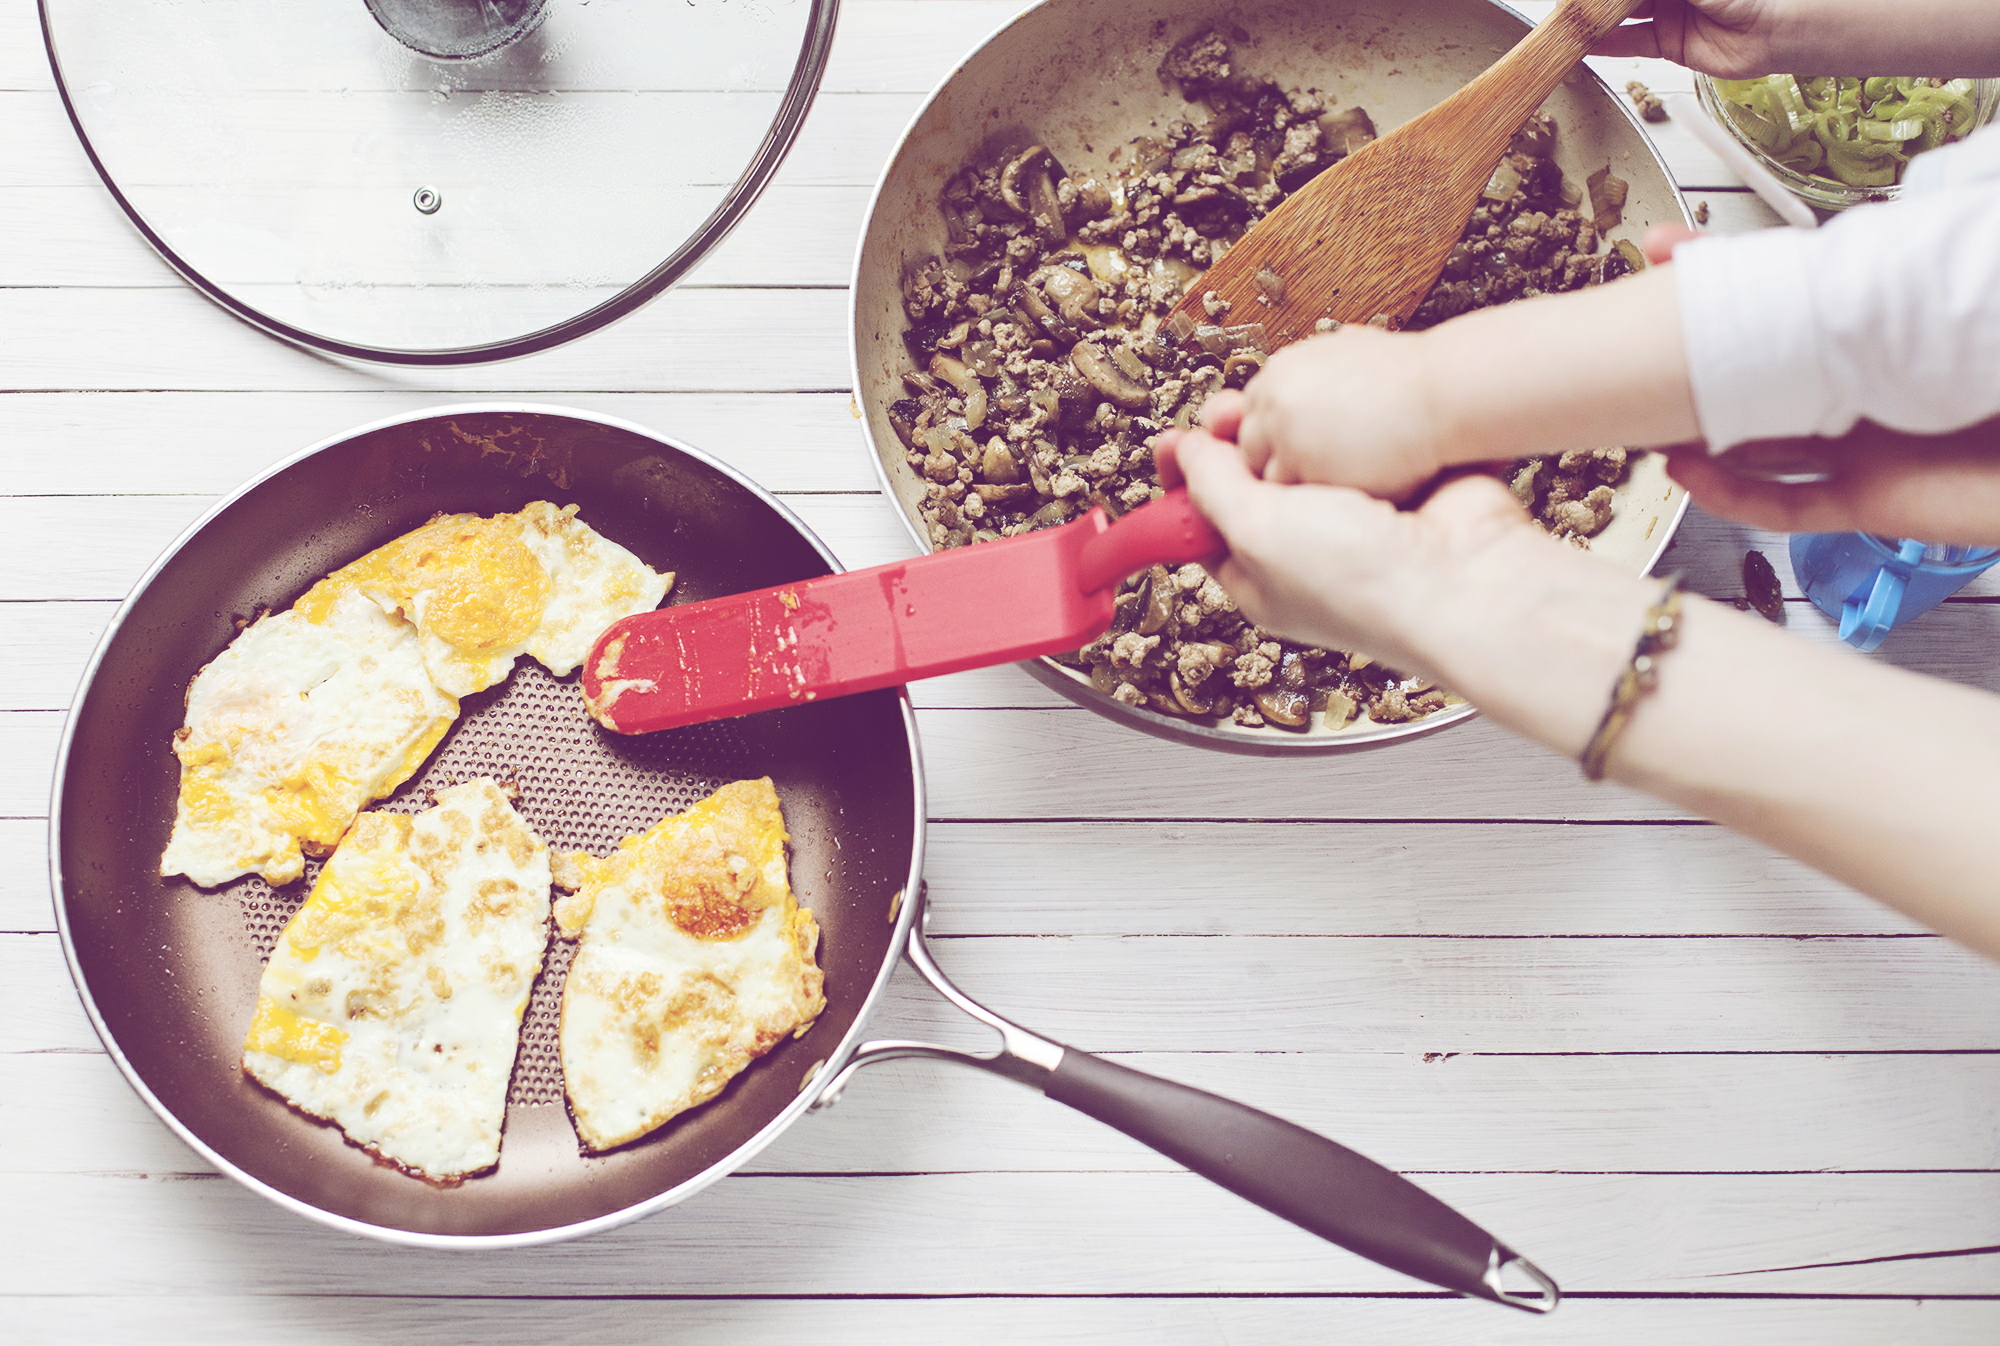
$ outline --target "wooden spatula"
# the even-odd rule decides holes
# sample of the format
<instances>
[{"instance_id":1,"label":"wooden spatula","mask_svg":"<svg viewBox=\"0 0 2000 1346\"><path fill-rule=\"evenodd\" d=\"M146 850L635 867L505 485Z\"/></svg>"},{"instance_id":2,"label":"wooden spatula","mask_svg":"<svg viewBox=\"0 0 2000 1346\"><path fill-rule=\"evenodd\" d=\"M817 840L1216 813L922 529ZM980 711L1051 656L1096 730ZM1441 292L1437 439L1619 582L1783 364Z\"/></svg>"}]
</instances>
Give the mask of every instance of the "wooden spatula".
<instances>
[{"instance_id":1,"label":"wooden spatula","mask_svg":"<svg viewBox=\"0 0 2000 1346\"><path fill-rule=\"evenodd\" d=\"M1225 324L1263 323L1269 350L1313 334L1319 318L1364 323L1383 315L1400 327L1434 284L1512 135L1601 37L1638 7L1641 0L1565 0L1507 55L1447 100L1326 169L1253 226L1204 277L1192 282L1174 311L1201 325L1214 324L1203 302L1210 291L1231 306Z\"/></svg>"},{"instance_id":2,"label":"wooden spatula","mask_svg":"<svg viewBox=\"0 0 2000 1346\"><path fill-rule=\"evenodd\" d=\"M622 618L602 634L585 661L581 680L587 708L603 726L620 733L647 732L893 686L902 682L1079 648L1110 628L1118 582L1145 566L1215 560L1227 553L1223 540L1178 489L1111 522L1100 508L1067 525L903 561Z\"/></svg>"}]
</instances>

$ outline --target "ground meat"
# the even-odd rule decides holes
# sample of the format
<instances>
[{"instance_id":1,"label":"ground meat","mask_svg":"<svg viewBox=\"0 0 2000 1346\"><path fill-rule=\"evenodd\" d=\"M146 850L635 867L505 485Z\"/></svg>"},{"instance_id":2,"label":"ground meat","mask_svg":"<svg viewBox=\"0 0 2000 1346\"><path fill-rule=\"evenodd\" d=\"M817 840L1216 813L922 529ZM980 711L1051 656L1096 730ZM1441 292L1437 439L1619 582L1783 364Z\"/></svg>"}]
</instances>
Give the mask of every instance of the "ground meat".
<instances>
[{"instance_id":1,"label":"ground meat","mask_svg":"<svg viewBox=\"0 0 2000 1346\"><path fill-rule=\"evenodd\" d=\"M1242 70L1221 35L1202 31L1173 49L1159 69L1189 100L1187 114L1119 151L1119 176L1108 183L1067 171L1039 146L964 167L940 193L948 237L943 257L921 259L903 278L912 369L888 414L926 486L921 511L935 546L960 545L1062 524L1096 504L1115 516L1161 494L1148 442L1165 426L1190 424L1210 393L1246 382L1264 359L1255 313L1235 315L1219 299L1203 305L1208 325L1187 333L1160 330L1186 285L1225 253L1231 241L1310 176L1375 138L1363 109L1331 113L1318 94L1283 90ZM1450 704L1447 694L1364 658L1277 641L1245 621L1224 589L1198 564L1141 575L1120 594L1111 630L1065 661L1120 703L1250 726L1302 727L1316 713L1337 730L1364 710L1376 724L1413 720ZM1629 259L1608 250L1554 163L1555 122L1537 115L1519 129L1505 162L1517 184L1502 200L1482 200L1409 328L1417 330L1473 308L1601 283L1630 270ZM1581 545L1610 519L1612 488L1626 472L1622 448L1519 461L1507 477L1522 505L1549 530Z\"/></svg>"},{"instance_id":2,"label":"ground meat","mask_svg":"<svg viewBox=\"0 0 2000 1346\"><path fill-rule=\"evenodd\" d=\"M1655 96L1645 84L1637 80L1631 80L1625 86L1628 96L1645 121L1656 123L1665 120L1667 115L1662 100Z\"/></svg>"}]
</instances>

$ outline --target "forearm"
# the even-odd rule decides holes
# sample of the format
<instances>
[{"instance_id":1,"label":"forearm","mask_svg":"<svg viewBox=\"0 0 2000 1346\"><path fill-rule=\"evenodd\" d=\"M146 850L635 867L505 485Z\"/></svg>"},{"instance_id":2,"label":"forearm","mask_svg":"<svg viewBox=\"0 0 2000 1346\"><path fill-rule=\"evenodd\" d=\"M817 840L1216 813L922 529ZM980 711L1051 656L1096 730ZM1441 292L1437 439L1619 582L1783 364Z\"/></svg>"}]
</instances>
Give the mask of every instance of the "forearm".
<instances>
[{"instance_id":1,"label":"forearm","mask_svg":"<svg viewBox=\"0 0 2000 1346\"><path fill-rule=\"evenodd\" d=\"M1608 760L1610 776L1764 841L1992 956L2000 958L2000 888L1988 839L2000 810L2000 699L1793 638L1714 603L1687 598L1678 645L1662 657L1657 689L1643 699ZM1605 563L1524 534L1507 540L1432 624L1426 646L1432 671L1496 720L1574 759L1585 747L1631 654L1646 611L1661 593L1661 581L1634 578Z\"/></svg>"},{"instance_id":2,"label":"forearm","mask_svg":"<svg viewBox=\"0 0 2000 1346\"><path fill-rule=\"evenodd\" d=\"M1958 77L2000 76L2000 21L1990 0L1831 0L1791 0L1776 10L1770 37L1774 73L1857 75L1901 74Z\"/></svg>"},{"instance_id":3,"label":"forearm","mask_svg":"<svg viewBox=\"0 0 2000 1346\"><path fill-rule=\"evenodd\" d=\"M1612 284L1479 310L1420 334L1418 360L1426 375L1425 397L1433 411L1437 442L1447 463L1461 463L1608 446L1655 447L1699 438L1681 333L1679 304L1671 266L1665 264Z\"/></svg>"}]
</instances>

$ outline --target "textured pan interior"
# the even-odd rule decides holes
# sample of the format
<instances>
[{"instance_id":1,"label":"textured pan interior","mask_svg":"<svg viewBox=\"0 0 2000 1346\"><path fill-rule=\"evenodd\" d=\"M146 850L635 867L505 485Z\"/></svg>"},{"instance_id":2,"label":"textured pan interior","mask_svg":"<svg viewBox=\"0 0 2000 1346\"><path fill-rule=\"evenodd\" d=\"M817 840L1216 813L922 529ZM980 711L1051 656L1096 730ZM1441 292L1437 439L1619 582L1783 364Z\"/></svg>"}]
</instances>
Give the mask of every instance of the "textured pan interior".
<instances>
[{"instance_id":1,"label":"textured pan interior","mask_svg":"<svg viewBox=\"0 0 2000 1346\"><path fill-rule=\"evenodd\" d=\"M669 602L687 601L827 573L827 562L786 516L724 472L672 445L623 427L545 413L469 412L381 427L303 457L244 492L182 544L122 612L76 709L58 801L58 900L81 988L122 1064L163 1110L231 1167L316 1210L391 1231L438 1235L524 1235L610 1216L706 1175L797 1102L805 1073L844 1042L893 953L892 897L908 881L917 847L915 750L899 695L887 691L635 739L607 735L585 716L575 676L559 681L525 658L508 682L472 698L430 763L382 808L422 809L429 790L484 773L518 782L521 812L551 846L601 850L732 778L772 775L792 834L792 883L820 922L828 1008L804 1039L786 1043L737 1078L717 1101L610 1155L581 1158L562 1097L553 1030L568 947L557 943L531 1001L497 1172L444 1190L393 1171L248 1081L237 1067L263 961L309 882L275 892L253 878L210 892L155 872L173 817L179 771L168 744L183 715L183 688L259 608L285 608L318 577L441 512L513 510L536 498L578 504L587 523L677 579Z\"/></svg>"},{"instance_id":2,"label":"textured pan interior","mask_svg":"<svg viewBox=\"0 0 2000 1346\"><path fill-rule=\"evenodd\" d=\"M1155 72L1169 48L1206 26L1228 33L1245 68L1293 87L1319 89L1330 107L1363 106L1384 132L1400 125L1457 90L1518 41L1529 26L1517 13L1490 0L1160 0L1156 4L1113 6L1090 0L1046 0L993 35L947 78L916 117L883 174L865 225L852 292L856 394L881 476L921 546L930 545L917 513L923 487L886 415L908 368L900 287L905 269L944 250L944 226L937 204L943 184L965 164L990 152L1041 142L1072 172L1111 172L1130 141L1186 114L1186 104ZM1544 106L1559 122L1557 161L1576 185L1606 163L1631 184L1623 222L1609 237L1637 241L1654 222L1693 222L1669 175L1626 101L1585 68L1556 90ZM1118 703L1063 666L1044 659L1028 666L1042 680L1081 704L1146 731L1205 746L1255 753L1322 752L1420 734L1471 715L1470 706L1403 724L1296 733L1182 719ZM1617 518L1592 544L1595 551L1643 573L1658 559L1684 512L1686 495L1668 479L1658 458L1642 459L1619 494Z\"/></svg>"}]
</instances>

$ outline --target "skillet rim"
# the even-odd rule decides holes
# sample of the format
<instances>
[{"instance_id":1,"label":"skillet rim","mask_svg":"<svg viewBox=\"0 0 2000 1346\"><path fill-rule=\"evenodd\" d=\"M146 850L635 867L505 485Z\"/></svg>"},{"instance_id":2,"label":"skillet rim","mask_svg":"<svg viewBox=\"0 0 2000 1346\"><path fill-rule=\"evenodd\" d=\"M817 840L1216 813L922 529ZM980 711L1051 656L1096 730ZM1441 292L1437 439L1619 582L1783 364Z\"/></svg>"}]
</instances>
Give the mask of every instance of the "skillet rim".
<instances>
[{"instance_id":1,"label":"skillet rim","mask_svg":"<svg viewBox=\"0 0 2000 1346\"><path fill-rule=\"evenodd\" d=\"M1129 706L1093 689L1082 677L1045 656L1019 661L1016 666L1070 702L1122 726L1160 740L1232 755L1282 759L1365 753L1438 732L1480 716L1479 707L1467 702L1406 723L1379 726L1367 736L1302 735L1280 730L1260 731L1168 715L1145 706ZM862 366L862 270L891 173L944 91L1004 37L1058 5L1085 0L1033 0L1023 10L997 24L936 82L904 125L871 188L848 278L847 337L849 371L858 407L867 381ZM1685 226L1695 226L1693 210L1660 149L1629 100L1618 95L1604 75L1580 62L1569 78L1583 77L1623 119L1651 167L1662 175ZM871 466L885 501L893 508L906 534L926 556L937 550L919 519L902 504L886 451L864 406L860 423ZM1639 576L1653 575L1683 525L1692 502L1692 494L1674 484L1680 495ZM1525 25L1523 37L1536 23L1507 0L1478 0Z\"/></svg>"},{"instance_id":2,"label":"skillet rim","mask_svg":"<svg viewBox=\"0 0 2000 1346\"><path fill-rule=\"evenodd\" d=\"M630 433L691 458L731 480L780 516L837 574L846 569L823 541L776 496L727 462L671 436L623 418L546 403L498 400L444 403L374 420L326 437L274 463L216 501L162 550L120 603L90 655L67 710L55 757L47 837L52 904L67 970L92 1027L118 1071L151 1111L199 1156L244 1187L320 1225L394 1245L430 1249L509 1249L559 1242L617 1227L688 1199L740 1168L816 1105L859 1046L904 951L919 903L902 900L881 964L848 1029L793 1100L740 1145L691 1178L630 1205L589 1219L535 1230L498 1234L436 1234L377 1224L333 1213L255 1178L198 1137L146 1085L107 1026L85 979L70 926L62 864L63 797L78 722L109 648L139 600L184 547L245 495L319 454L378 431L440 417L479 414L538 415L587 422ZM921 879L926 841L927 799L920 740L907 686L895 689L910 760L914 814L910 863L902 892L914 893Z\"/></svg>"}]
</instances>

